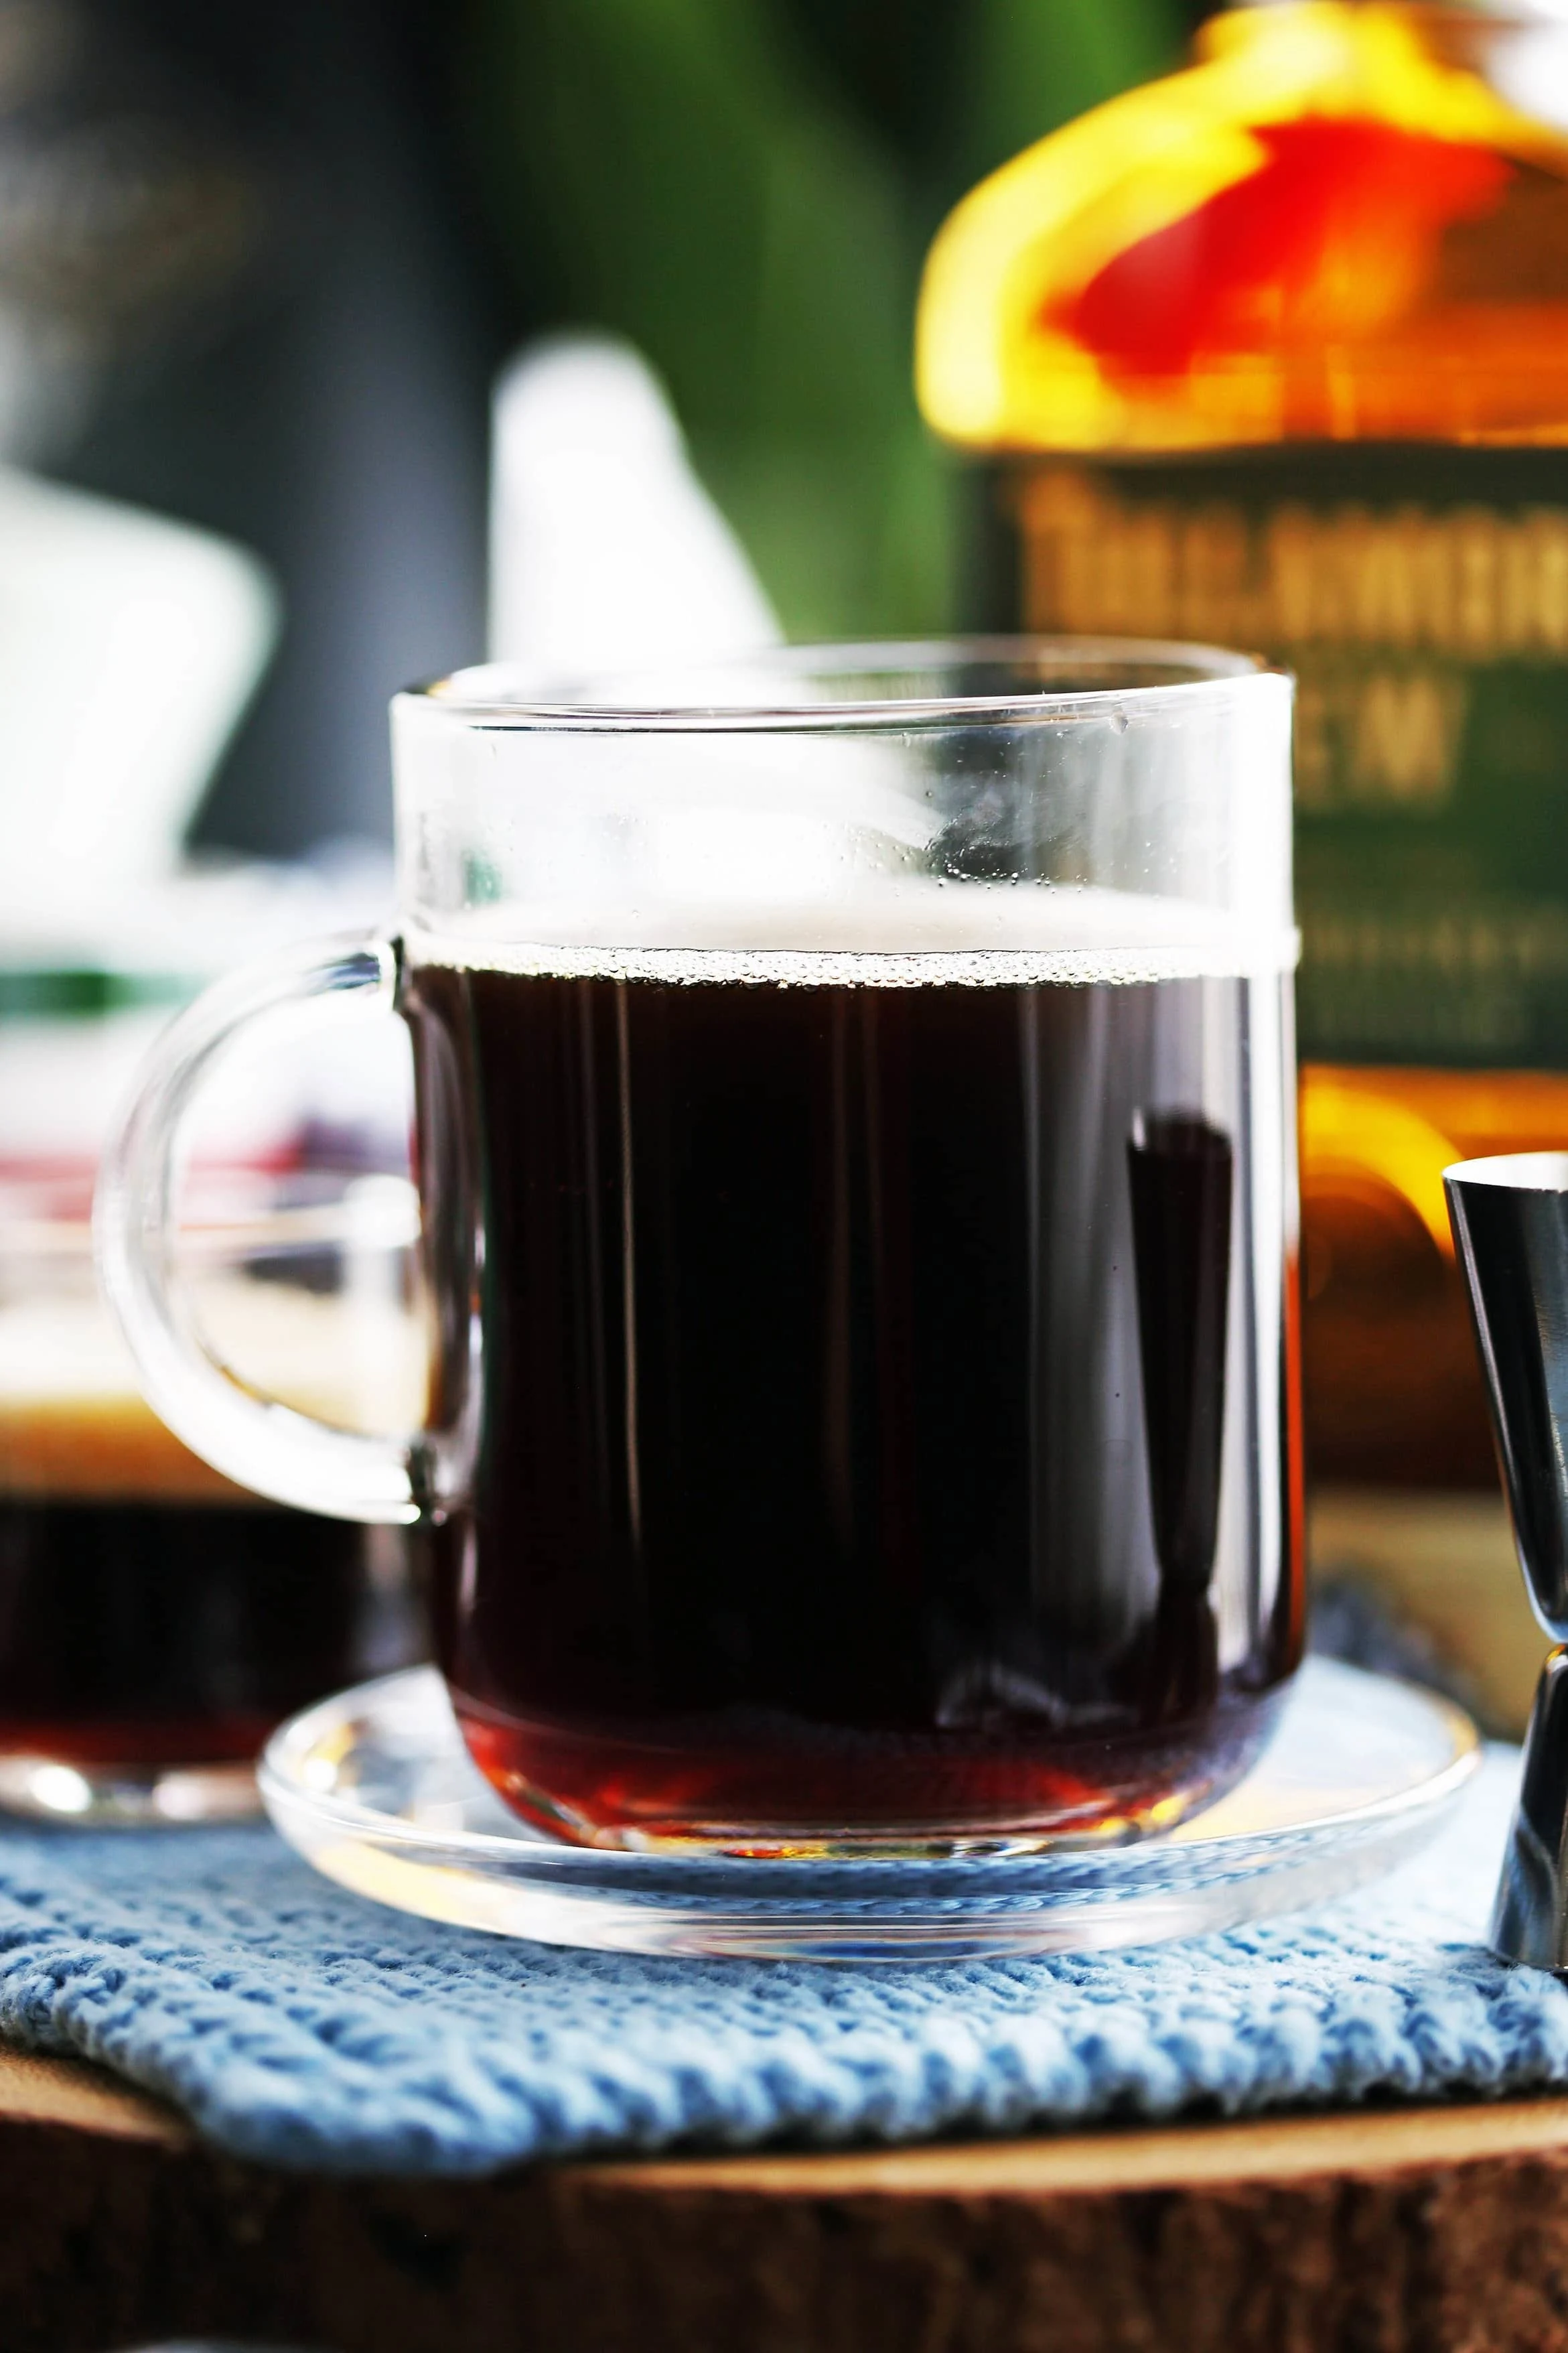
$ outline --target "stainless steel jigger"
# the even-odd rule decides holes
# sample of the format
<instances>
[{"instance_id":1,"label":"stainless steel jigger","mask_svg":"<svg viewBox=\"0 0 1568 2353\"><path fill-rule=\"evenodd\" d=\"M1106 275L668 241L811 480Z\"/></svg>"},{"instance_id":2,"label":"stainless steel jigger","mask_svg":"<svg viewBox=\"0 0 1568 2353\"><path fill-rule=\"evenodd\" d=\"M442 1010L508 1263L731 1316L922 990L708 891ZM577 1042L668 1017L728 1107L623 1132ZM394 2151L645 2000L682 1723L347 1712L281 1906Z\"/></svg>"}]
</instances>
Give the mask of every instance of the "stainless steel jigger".
<instances>
[{"instance_id":1,"label":"stainless steel jigger","mask_svg":"<svg viewBox=\"0 0 1568 2353\"><path fill-rule=\"evenodd\" d=\"M1542 1671L1525 1744L1521 1785L1493 1911L1490 1943L1502 1957L1568 1973L1568 1153L1534 1153L1461 1162L1443 1174L1450 1219L1465 1274L1519 1556L1532 1609L1553 1644Z\"/></svg>"}]
</instances>

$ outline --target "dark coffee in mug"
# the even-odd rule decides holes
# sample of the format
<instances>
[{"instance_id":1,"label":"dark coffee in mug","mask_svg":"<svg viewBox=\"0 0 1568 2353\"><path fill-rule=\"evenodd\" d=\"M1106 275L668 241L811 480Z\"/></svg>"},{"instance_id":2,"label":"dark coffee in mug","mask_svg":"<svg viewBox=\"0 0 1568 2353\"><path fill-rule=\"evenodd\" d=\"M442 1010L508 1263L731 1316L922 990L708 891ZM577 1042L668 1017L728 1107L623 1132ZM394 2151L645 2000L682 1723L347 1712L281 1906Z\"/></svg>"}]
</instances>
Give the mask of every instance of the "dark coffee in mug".
<instances>
[{"instance_id":1,"label":"dark coffee in mug","mask_svg":"<svg viewBox=\"0 0 1568 2353\"><path fill-rule=\"evenodd\" d=\"M42 1754L72 1765L189 1767L250 1760L282 1717L337 1687L417 1653L401 1622L395 1644L386 1642L387 1592L403 1579L398 1537L263 1504L230 1509L134 1501L20 1503L0 1498L0 1753Z\"/></svg>"},{"instance_id":2,"label":"dark coffee in mug","mask_svg":"<svg viewBox=\"0 0 1568 2353\"><path fill-rule=\"evenodd\" d=\"M84 1364L75 1394L57 1361L29 1366L22 1319L0 1314L0 1757L25 1753L78 1767L174 1767L248 1761L281 1718L344 1683L401 1664L420 1652L405 1535L273 1505L232 1485L184 1448L137 1398L104 1386L100 1363ZM56 1310L56 1360L74 1338L68 1307Z\"/></svg>"},{"instance_id":3,"label":"dark coffee in mug","mask_svg":"<svg viewBox=\"0 0 1568 2353\"><path fill-rule=\"evenodd\" d=\"M161 1773L248 1762L282 1717L349 1681L403 1664L422 1651L408 1533L287 1508L237 1485L181 1442L137 1392L134 1368L96 1289L81 1180L57 1174L0 1187L0 1799L31 1804L17 1759L67 1767L83 1801L119 1776L153 1788ZM393 1386L401 1324L374 1282L389 1270L357 1245L342 1203L316 1213L294 1209L281 1178L247 1178L262 1188L266 1219L228 1230L209 1224L205 1303L272 1379L352 1423L367 1387L364 1370L340 1348L350 1293L383 1395ZM417 1366L411 1362L400 1388L417 1400Z\"/></svg>"},{"instance_id":4,"label":"dark coffee in mug","mask_svg":"<svg viewBox=\"0 0 1568 2353\"><path fill-rule=\"evenodd\" d=\"M415 1035L421 1176L436 1294L474 1303L479 1422L471 1494L433 1530L439 1654L471 1753L514 1808L560 1835L615 1846L700 1839L761 1852L879 1842L1115 1838L1175 1820L1236 1778L1255 1752L1300 1646L1300 1571L1284 1203L1285 983L1205 958L1050 954L911 955L843 944L815 957L707 949L458 952L426 939L412 947L402 999Z\"/></svg>"}]
</instances>

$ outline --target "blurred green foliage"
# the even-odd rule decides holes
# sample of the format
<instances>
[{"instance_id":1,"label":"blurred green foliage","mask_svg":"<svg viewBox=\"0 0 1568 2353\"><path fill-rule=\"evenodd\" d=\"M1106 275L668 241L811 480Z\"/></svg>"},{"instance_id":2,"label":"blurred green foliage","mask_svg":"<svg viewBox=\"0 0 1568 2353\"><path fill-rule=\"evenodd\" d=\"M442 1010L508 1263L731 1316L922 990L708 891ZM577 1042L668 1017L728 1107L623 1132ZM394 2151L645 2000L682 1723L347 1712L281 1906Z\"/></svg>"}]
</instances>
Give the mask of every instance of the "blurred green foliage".
<instances>
[{"instance_id":1,"label":"blurred green foliage","mask_svg":"<svg viewBox=\"0 0 1568 2353\"><path fill-rule=\"evenodd\" d=\"M630 336L665 377L702 473L742 536L792 636L939 628L962 617L965 503L958 468L923 432L910 390L910 329L921 260L950 203L984 172L1078 112L1178 59L1187 26L1179 0L477 0L468 100L492 210L532 313L545 325L608 327Z\"/></svg>"}]
</instances>

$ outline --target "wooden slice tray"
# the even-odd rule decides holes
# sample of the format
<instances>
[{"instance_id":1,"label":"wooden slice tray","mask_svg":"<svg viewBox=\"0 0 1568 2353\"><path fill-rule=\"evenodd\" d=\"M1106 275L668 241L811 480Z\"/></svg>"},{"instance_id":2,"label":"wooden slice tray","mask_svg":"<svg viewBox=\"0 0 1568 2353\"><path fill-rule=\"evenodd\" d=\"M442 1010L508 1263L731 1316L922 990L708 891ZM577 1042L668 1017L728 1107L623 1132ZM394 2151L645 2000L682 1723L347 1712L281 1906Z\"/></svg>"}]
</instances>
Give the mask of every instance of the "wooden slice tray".
<instances>
[{"instance_id":1,"label":"wooden slice tray","mask_svg":"<svg viewBox=\"0 0 1568 2353\"><path fill-rule=\"evenodd\" d=\"M1568 2345L1568 2099L1413 2109L872 2153L531 2167L477 2184L341 2181L242 2165L208 2149L171 2112L90 2067L0 2052L0 2347L4 2353L90 2353L202 2334L354 2353L1547 2353Z\"/></svg>"}]
</instances>

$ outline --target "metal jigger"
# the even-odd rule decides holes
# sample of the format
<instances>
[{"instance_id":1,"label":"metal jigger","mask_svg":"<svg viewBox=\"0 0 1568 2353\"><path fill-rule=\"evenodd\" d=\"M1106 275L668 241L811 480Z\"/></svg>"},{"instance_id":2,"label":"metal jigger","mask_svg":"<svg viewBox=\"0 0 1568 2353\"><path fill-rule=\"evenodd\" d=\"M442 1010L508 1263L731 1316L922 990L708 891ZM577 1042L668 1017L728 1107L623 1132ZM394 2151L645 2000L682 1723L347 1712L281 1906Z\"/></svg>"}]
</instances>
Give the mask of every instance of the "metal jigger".
<instances>
[{"instance_id":1,"label":"metal jigger","mask_svg":"<svg viewBox=\"0 0 1568 2353\"><path fill-rule=\"evenodd\" d=\"M1542 1668L1525 1744L1521 1789L1496 1898L1490 1936L1493 1947L1507 1959L1568 1973L1568 1153L1533 1153L1467 1161L1444 1171L1449 1215L1465 1274L1521 1568L1534 1613L1554 1645Z\"/></svg>"}]
</instances>

